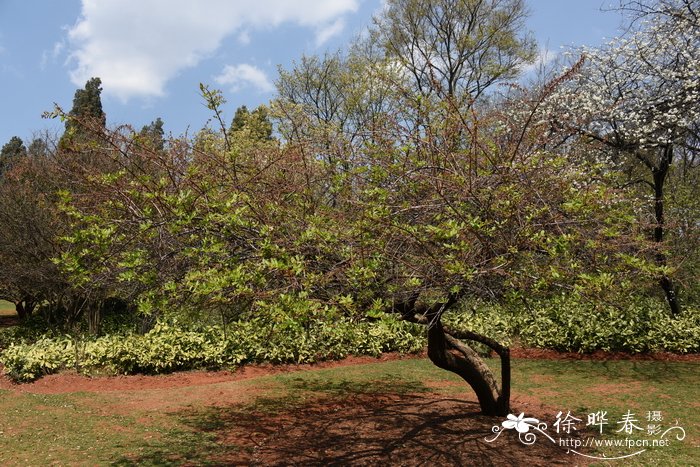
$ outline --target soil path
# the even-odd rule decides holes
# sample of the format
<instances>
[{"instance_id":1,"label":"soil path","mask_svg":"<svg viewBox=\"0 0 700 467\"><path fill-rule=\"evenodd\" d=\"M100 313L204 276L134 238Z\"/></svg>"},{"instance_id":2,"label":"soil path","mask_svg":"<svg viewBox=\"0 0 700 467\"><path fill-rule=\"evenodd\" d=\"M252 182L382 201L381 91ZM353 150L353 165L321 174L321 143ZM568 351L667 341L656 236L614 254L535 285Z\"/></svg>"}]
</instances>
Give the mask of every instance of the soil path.
<instances>
[{"instance_id":1,"label":"soil path","mask_svg":"<svg viewBox=\"0 0 700 467\"><path fill-rule=\"evenodd\" d=\"M322 362L311 364L271 365L272 364L247 365L235 371L191 371L160 375L135 375L90 377L68 372L47 376L31 383L15 384L4 374L0 375L0 389L39 394L55 394L75 392L107 392L155 389L164 389L206 385L257 378L273 374L357 365L403 359L426 358L425 354L405 355L390 353L377 358L366 356L361 357L353 356L342 360ZM511 356L516 359L596 360L602 361L617 360L635 360L700 362L700 354L680 355L668 353L636 354L597 352L590 354L564 353L541 349L520 349L516 348L511 350Z\"/></svg>"},{"instance_id":2,"label":"soil path","mask_svg":"<svg viewBox=\"0 0 700 467\"><path fill-rule=\"evenodd\" d=\"M235 371L189 371L160 375L133 375L89 377L68 372L46 376L34 382L20 384L14 383L5 375L0 376L0 389L37 394L56 394L76 392L110 392L135 391L153 389L165 389L194 386L200 386L255 378L282 373L313 370L382 362L403 359L422 358L422 355L404 355L389 353L378 358L370 357L349 357L342 360L308 364L270 365L272 364L247 365Z\"/></svg>"}]
</instances>

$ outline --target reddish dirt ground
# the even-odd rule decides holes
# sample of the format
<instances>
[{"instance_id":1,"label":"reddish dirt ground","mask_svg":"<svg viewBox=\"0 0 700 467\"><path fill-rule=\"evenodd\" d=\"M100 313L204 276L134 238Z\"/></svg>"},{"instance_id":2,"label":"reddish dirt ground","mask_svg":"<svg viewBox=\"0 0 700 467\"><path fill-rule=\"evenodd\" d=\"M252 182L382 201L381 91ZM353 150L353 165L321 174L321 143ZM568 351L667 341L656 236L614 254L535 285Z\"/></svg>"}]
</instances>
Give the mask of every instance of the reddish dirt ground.
<instances>
[{"instance_id":1,"label":"reddish dirt ground","mask_svg":"<svg viewBox=\"0 0 700 467\"><path fill-rule=\"evenodd\" d=\"M340 361L306 365L251 365L234 372L214 372L194 371L155 376L86 377L70 373L48 376L32 383L14 385L5 377L0 378L0 388L17 393L51 394L73 392L115 393L115 400L101 408L106 414L139 412L172 413L185 420L192 429L210 433L222 449L214 453L201 453L194 457L216 465L467 465L491 466L512 465L587 465L584 458L574 456L540 436L535 444L527 446L520 442L514 430L508 430L492 443L485 441L494 437L491 430L504 419L481 415L474 395L469 392L447 395L441 392L442 383L429 384L429 392L417 394L375 393L315 397L310 400L290 406L257 404L257 394L248 394L248 389L217 384L275 374L354 365L426 356L405 356L386 354L379 358L353 357ZM544 420L549 410L533 398L513 397L514 413L521 411ZM178 459L146 456L129 457L135 464L165 461L179 463ZM212 420L202 419L202 410L210 414Z\"/></svg>"},{"instance_id":2,"label":"reddish dirt ground","mask_svg":"<svg viewBox=\"0 0 700 467\"><path fill-rule=\"evenodd\" d=\"M429 466L462 465L485 466L527 465L537 466L566 465L587 465L586 459L568 453L540 435L534 444L526 445L520 442L514 430L508 430L491 443L485 440L495 438L491 428L500 426L501 418L484 416L478 413L478 404L468 397L430 394L359 394L341 399L324 399L271 415L263 411L230 410L219 415L218 421L224 425L216 431L218 443L239 448L234 451L218 454L212 461L226 465L420 465Z\"/></svg>"},{"instance_id":3,"label":"reddish dirt ground","mask_svg":"<svg viewBox=\"0 0 700 467\"><path fill-rule=\"evenodd\" d=\"M514 358L531 359L575 360L595 360L599 361L622 360L645 361L668 361L691 362L700 362L700 354L676 354L668 352L644 353L635 354L622 352L612 352L598 351L588 354L584 354L572 352L559 352L554 350L530 348L512 348L510 356Z\"/></svg>"},{"instance_id":4,"label":"reddish dirt ground","mask_svg":"<svg viewBox=\"0 0 700 467\"><path fill-rule=\"evenodd\" d=\"M205 385L256 378L272 374L330 368L402 359L425 358L425 355L412 355L384 354L380 358L366 357L350 357L343 360L301 365L249 365L241 368L234 372L226 371L194 371L152 376L141 375L88 377L69 372L46 376L34 382L21 384L13 383L5 374L0 374L0 389L7 389L21 392L51 394L75 392L101 392L158 389ZM601 360L642 360L700 362L700 354L681 355L668 353L636 354L597 352L590 354L564 353L542 349L520 349L516 348L511 350L511 356L515 359Z\"/></svg>"},{"instance_id":5,"label":"reddish dirt ground","mask_svg":"<svg viewBox=\"0 0 700 467\"><path fill-rule=\"evenodd\" d=\"M107 392L156 389L164 389L193 386L209 385L223 382L245 380L280 373L330 368L421 357L413 355L401 355L392 353L383 355L379 358L369 357L350 357L343 360L300 365L272 365L268 364L256 365L248 365L233 372L229 371L192 371L150 376L142 375L105 376L90 377L68 372L46 376L34 382L19 384L14 383L5 375L0 376L0 389L6 389L21 392L44 394L54 394L76 392Z\"/></svg>"}]
</instances>

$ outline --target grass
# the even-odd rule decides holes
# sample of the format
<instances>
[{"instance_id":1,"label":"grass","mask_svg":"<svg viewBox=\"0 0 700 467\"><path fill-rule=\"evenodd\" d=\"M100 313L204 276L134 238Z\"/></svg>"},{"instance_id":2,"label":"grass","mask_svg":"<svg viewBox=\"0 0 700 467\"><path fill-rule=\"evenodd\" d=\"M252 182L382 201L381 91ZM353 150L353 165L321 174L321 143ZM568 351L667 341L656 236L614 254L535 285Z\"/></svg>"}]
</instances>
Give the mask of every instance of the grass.
<instances>
[{"instance_id":1,"label":"grass","mask_svg":"<svg viewBox=\"0 0 700 467\"><path fill-rule=\"evenodd\" d=\"M0 300L0 316L12 316L16 314L15 306L11 302L3 301L5 300Z\"/></svg>"},{"instance_id":2,"label":"grass","mask_svg":"<svg viewBox=\"0 0 700 467\"><path fill-rule=\"evenodd\" d=\"M579 361L575 362L525 360L516 362L514 378L517 393L535 396L556 410L570 411L582 419L584 425L587 421L587 414L606 410L609 425L604 426L604 438L624 439L624 433L616 432L623 426L617 423L630 410L638 421L637 425L645 429L650 424L660 425L664 430L676 423L685 429L686 437L683 442L672 440L669 447L659 448L650 448L642 454L624 462L616 461L613 465L698 465L700 461L700 417L698 411L700 396L700 365L693 363L677 363L645 361ZM606 449L598 451L598 455L604 454L610 457L628 454L637 450ZM660 411L663 419L660 423L647 421L648 412ZM636 439L652 438L635 429L635 434L628 437ZM553 413L550 422L556 419Z\"/></svg>"},{"instance_id":3,"label":"grass","mask_svg":"<svg viewBox=\"0 0 700 467\"><path fill-rule=\"evenodd\" d=\"M246 422L297 410L310 402L321 400L342 401L374 394L405 395L439 393L461 396L468 388L455 376L438 369L425 360L403 360L356 366L272 375L253 379L182 388L102 393L80 393L45 395L0 390L0 465L47 465L52 463L90 465L153 465L214 463L223 456L248 455L250 449L226 437L228 432L247 428ZM676 421L686 430L686 440L672 442L670 447L651 449L625 463L616 462L609 465L696 465L700 462L698 402L700 398L700 366L692 363L561 361L516 360L513 372L514 408L527 412L540 402L546 406L538 411L550 427L558 411L570 411L585 422L587 413L605 410L611 425L630 409L645 427L647 411L662 411L664 425L669 426ZM620 438L613 425L604 436ZM621 454L620 450L600 452L609 456Z\"/></svg>"}]
</instances>

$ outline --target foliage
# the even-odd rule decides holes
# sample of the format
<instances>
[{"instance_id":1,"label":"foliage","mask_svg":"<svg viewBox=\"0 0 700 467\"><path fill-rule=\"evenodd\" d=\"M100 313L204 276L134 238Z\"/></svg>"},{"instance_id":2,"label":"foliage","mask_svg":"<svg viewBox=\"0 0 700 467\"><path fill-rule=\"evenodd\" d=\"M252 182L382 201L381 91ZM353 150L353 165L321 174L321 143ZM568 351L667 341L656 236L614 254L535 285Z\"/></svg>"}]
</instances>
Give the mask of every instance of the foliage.
<instances>
[{"instance_id":1,"label":"foliage","mask_svg":"<svg viewBox=\"0 0 700 467\"><path fill-rule=\"evenodd\" d=\"M668 269L658 274L658 282L664 291L672 313L677 315L681 309L674 278L684 266L687 250L697 249L698 210L669 210L666 205L670 193L683 191L693 185L691 172L697 172L698 136L700 83L697 78L700 74L700 9L697 2L684 0L657 0L650 2L621 2L622 7L632 18L627 34L600 48L581 50L577 73L567 82L551 93L542 109L542 118L561 134L550 139L552 146L560 145L562 140L568 140L567 148L571 147L572 138L593 149L593 157L605 164L608 169L626 175L625 185L637 195L637 214L641 225L649 225L650 236L657 244L651 252L657 264ZM675 165L682 165L683 177L673 177ZM670 238L673 249L665 247Z\"/></svg>"},{"instance_id":2,"label":"foliage","mask_svg":"<svg viewBox=\"0 0 700 467\"><path fill-rule=\"evenodd\" d=\"M16 161L27 155L27 150L21 138L14 136L2 147L0 154L0 177L11 168Z\"/></svg>"},{"instance_id":3,"label":"foliage","mask_svg":"<svg viewBox=\"0 0 700 467\"><path fill-rule=\"evenodd\" d=\"M56 206L56 192L63 178L58 166L47 158L31 155L15 161L12 167L0 180L0 223L4 229L0 239L0 262L4 265L0 271L0 297L13 303L20 304L20 311L25 311L28 316L39 302L47 302L55 305L65 296L69 287L59 269L51 260L60 250L57 237L63 233L66 225Z\"/></svg>"},{"instance_id":4,"label":"foliage","mask_svg":"<svg viewBox=\"0 0 700 467\"><path fill-rule=\"evenodd\" d=\"M165 133L163 127L164 123L162 119L159 117L148 125L143 126L139 134L139 142L146 148L151 148L156 151L162 151L165 147Z\"/></svg>"},{"instance_id":5,"label":"foliage","mask_svg":"<svg viewBox=\"0 0 700 467\"><path fill-rule=\"evenodd\" d=\"M106 371L110 373L161 373L185 369L230 367L248 363L308 363L331 359L338 359L352 354L378 356L384 352L418 352L424 347L424 338L419 328L390 318L373 322L353 322L349 320L328 321L320 317L312 320L301 321L288 316L279 320L255 319L230 324L226 330L219 326L203 326L187 329L175 322L161 322L145 335L131 334L124 335L114 334L96 338L81 339L68 336L44 337L31 344L11 343L0 358L8 375L17 381L27 381L67 368L75 368L84 371Z\"/></svg>"},{"instance_id":6,"label":"foliage","mask_svg":"<svg viewBox=\"0 0 700 467\"><path fill-rule=\"evenodd\" d=\"M58 145L63 149L68 150L84 150L78 146L83 145L93 138L94 134L88 126L95 125L104 128L106 124L106 116L102 108L101 95L102 90L101 86L102 82L99 77L93 77L87 81L84 88L76 90L74 95L72 107L70 111L65 117L65 132Z\"/></svg>"},{"instance_id":7,"label":"foliage","mask_svg":"<svg viewBox=\"0 0 700 467\"><path fill-rule=\"evenodd\" d=\"M595 302L578 300L571 297L560 297L530 305L529 309L516 318L514 327L521 343L526 346L548 348L563 351L586 353L598 350L638 353L665 351L680 353L700 353L700 311L690 308L675 318L670 317L658 300L646 299L627 300L624 306L618 306L600 301Z\"/></svg>"},{"instance_id":8,"label":"foliage","mask_svg":"<svg viewBox=\"0 0 700 467\"><path fill-rule=\"evenodd\" d=\"M474 303L462 308L445 319L445 323L458 329L472 330L487 335L493 336L502 343L539 348L552 349L564 352L589 353L600 351L635 353L647 353L664 351L683 354L700 352L700 314L697 308L691 306L675 319L665 312L663 302L655 298L641 297L631 297L624 300L600 300L568 294L551 297L545 300L523 301L519 300L505 304L483 303Z\"/></svg>"},{"instance_id":9,"label":"foliage","mask_svg":"<svg viewBox=\"0 0 700 467\"><path fill-rule=\"evenodd\" d=\"M269 118L269 111L265 106L261 106L250 112L245 105L237 109L229 129L229 135L233 141L240 140L246 140L254 142L268 141L272 140L272 132L273 128Z\"/></svg>"},{"instance_id":10,"label":"foliage","mask_svg":"<svg viewBox=\"0 0 700 467\"><path fill-rule=\"evenodd\" d=\"M78 368L85 372L105 371L112 373L161 373L184 369L229 367L249 363L305 363L343 358L351 354L377 356L384 352L418 352L424 348L425 341L420 328L385 314L378 321L331 320L321 314L311 316L278 309L252 319L230 323L226 327L163 320L145 335L116 333L97 338L86 338L56 334L38 337L43 328L25 326L0 331L0 348L7 348L0 358L11 378L21 381L29 380L66 368ZM680 353L700 353L700 313L690 308L674 319L670 318L658 300L637 298L621 308L601 302L593 302L571 296L559 296L548 300L508 306L485 302L467 304L445 318L445 324L459 330L467 330L490 336L505 344L515 342L528 347L548 348L568 352L588 353L600 350L639 353L666 351ZM477 346L487 356L490 349Z\"/></svg>"}]
</instances>

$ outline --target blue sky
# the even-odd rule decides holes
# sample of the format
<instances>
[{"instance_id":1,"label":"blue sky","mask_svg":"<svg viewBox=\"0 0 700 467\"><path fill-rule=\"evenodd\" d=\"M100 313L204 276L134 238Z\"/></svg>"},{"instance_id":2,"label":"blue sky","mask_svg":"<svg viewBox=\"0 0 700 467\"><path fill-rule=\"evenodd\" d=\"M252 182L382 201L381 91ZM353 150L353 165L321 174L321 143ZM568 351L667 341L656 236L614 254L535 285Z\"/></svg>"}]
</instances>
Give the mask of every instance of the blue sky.
<instances>
[{"instance_id":1,"label":"blue sky","mask_svg":"<svg viewBox=\"0 0 700 467\"><path fill-rule=\"evenodd\" d=\"M365 29L381 6L381 0L0 0L0 146L16 134L28 143L34 133L43 130L62 131L60 122L40 119L42 112L52 109L54 102L69 111L74 91L93 75L103 79L103 106L110 125L130 123L137 129L158 117L164 119L166 131L178 135L187 130L192 134L206 124L209 114L199 96L199 83L203 82L223 90L228 101L225 109L230 119L238 105L254 107L271 99L278 65L288 66L303 54L323 53L327 49L336 50ZM617 12L600 12L611 0L528 0L531 15L529 25L543 50L547 50L550 58L569 45L598 45L617 34L621 19Z\"/></svg>"}]
</instances>

